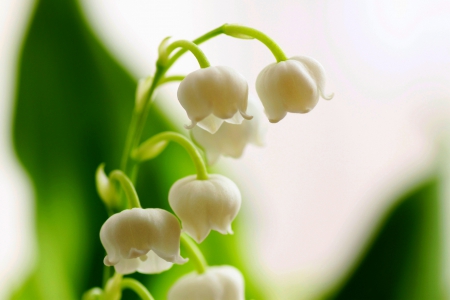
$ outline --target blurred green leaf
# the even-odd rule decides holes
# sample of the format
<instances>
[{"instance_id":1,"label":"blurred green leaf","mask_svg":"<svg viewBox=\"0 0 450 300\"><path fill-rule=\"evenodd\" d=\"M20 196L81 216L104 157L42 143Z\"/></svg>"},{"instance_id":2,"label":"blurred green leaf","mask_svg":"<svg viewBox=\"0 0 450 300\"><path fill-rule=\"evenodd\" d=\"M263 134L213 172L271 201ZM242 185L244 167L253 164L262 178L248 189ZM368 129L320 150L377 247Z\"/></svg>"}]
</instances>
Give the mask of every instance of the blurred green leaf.
<instances>
[{"instance_id":1,"label":"blurred green leaf","mask_svg":"<svg viewBox=\"0 0 450 300\"><path fill-rule=\"evenodd\" d=\"M83 291L102 284L103 261L104 251L99 240L99 229L108 216L102 203L96 194L94 178L95 170L100 163L105 162L107 173L118 166L133 107L136 82L104 48L94 36L83 18L77 0L39 0L36 5L22 48L18 70L13 139L17 155L32 180L36 198L36 214L35 225L38 242L38 259L33 273L24 284L14 295L12 299L62 299L66 300L80 299ZM166 151L156 159L145 163L140 171L137 189L144 207L161 207L170 210L167 201L168 190L174 181L196 171L188 156L178 145L169 145ZM236 237L214 235L201 245L211 263L229 264L240 268L245 275L245 268L236 252ZM181 274L194 269L190 263L183 266L174 266L171 271L155 276L137 274L133 275L144 282L157 299L164 299L169 287ZM154 109L150 114L144 139L157 132L174 129L160 112ZM247 297L262 300L251 279L247 277ZM123 299L135 299L136 296L126 291Z\"/></svg>"},{"instance_id":2,"label":"blurred green leaf","mask_svg":"<svg viewBox=\"0 0 450 300\"><path fill-rule=\"evenodd\" d=\"M440 209L439 182L438 178L432 178L406 194L397 201L385 215L367 248L343 284L332 295L324 298L328 299L345 300L353 299L376 300L382 299L387 300L437 300L446 299L443 286L442 222Z\"/></svg>"}]
</instances>

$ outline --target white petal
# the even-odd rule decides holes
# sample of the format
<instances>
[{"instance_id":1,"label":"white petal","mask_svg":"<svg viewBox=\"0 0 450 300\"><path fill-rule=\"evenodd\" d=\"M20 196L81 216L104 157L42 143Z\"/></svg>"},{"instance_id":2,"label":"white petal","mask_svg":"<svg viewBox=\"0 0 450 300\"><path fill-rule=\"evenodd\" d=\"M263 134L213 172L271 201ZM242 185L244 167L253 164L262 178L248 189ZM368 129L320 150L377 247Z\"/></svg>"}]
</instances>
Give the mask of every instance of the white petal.
<instances>
[{"instance_id":1,"label":"white petal","mask_svg":"<svg viewBox=\"0 0 450 300\"><path fill-rule=\"evenodd\" d=\"M316 61L307 57L295 57L288 60L272 64L263 69L258 76L256 83L256 88L267 115L270 122L275 123L281 120L285 116L287 112L300 113L306 113L312 110L318 102L319 96L324 94L323 90L325 83L324 71L321 65ZM328 99L332 96L324 96Z\"/></svg>"},{"instance_id":2,"label":"white petal","mask_svg":"<svg viewBox=\"0 0 450 300\"><path fill-rule=\"evenodd\" d=\"M180 103L186 111L189 118L192 122L197 122L203 119L212 113L213 104L210 98L204 95L204 82L208 80L205 74L204 69L200 69L189 74L182 80L179 86L177 93L178 98Z\"/></svg>"},{"instance_id":3,"label":"white petal","mask_svg":"<svg viewBox=\"0 0 450 300\"><path fill-rule=\"evenodd\" d=\"M310 57L304 56L296 56L289 59L294 60L296 60L303 63L309 70L310 74L314 77L315 80L321 96L325 99L327 100L331 100L333 98L334 94L325 95L324 88L325 90L325 71L322 65L316 60Z\"/></svg>"},{"instance_id":4,"label":"white petal","mask_svg":"<svg viewBox=\"0 0 450 300\"><path fill-rule=\"evenodd\" d=\"M129 274L136 272L140 263L139 259L137 258L133 258L135 259L123 259L118 263L114 266L115 269L117 273L122 274L124 275Z\"/></svg>"},{"instance_id":5,"label":"white petal","mask_svg":"<svg viewBox=\"0 0 450 300\"><path fill-rule=\"evenodd\" d=\"M243 75L231 68L226 66L216 66L210 76L210 89L214 95L210 95L213 100L214 105L213 110L214 115L222 119L227 119L231 118L239 111L245 112L247 108L248 90L248 85Z\"/></svg>"},{"instance_id":6,"label":"white petal","mask_svg":"<svg viewBox=\"0 0 450 300\"><path fill-rule=\"evenodd\" d=\"M147 259L143 262L141 261L137 269L140 273L149 274L157 274L165 271L171 268L173 264L161 258L152 251L150 251L147 255Z\"/></svg>"},{"instance_id":7,"label":"white petal","mask_svg":"<svg viewBox=\"0 0 450 300\"><path fill-rule=\"evenodd\" d=\"M200 122L212 114L222 120L233 118L238 111L245 117L247 107L248 89L248 85L244 77L233 69L225 66L216 66L201 69L193 72L187 76L180 84L177 94L180 103L186 111L192 123L189 127L192 128L193 125ZM198 124L213 133L220 127L220 123L215 129L210 129L211 124Z\"/></svg>"},{"instance_id":8,"label":"white petal","mask_svg":"<svg viewBox=\"0 0 450 300\"><path fill-rule=\"evenodd\" d=\"M195 175L189 176L181 179L174 183L169 192L169 203L174 211L181 220L183 229L195 240L200 243L204 240L211 230L215 230L224 234L228 233L229 226L238 213L241 203L241 197L240 192L236 185L229 179L221 175L215 174L211 174L208 180L197 180Z\"/></svg>"},{"instance_id":9,"label":"white petal","mask_svg":"<svg viewBox=\"0 0 450 300\"><path fill-rule=\"evenodd\" d=\"M152 250L160 257L167 261L179 264L187 263L187 259L183 259L180 255L180 237L181 231L179 222L174 215L162 209L145 209L149 220L154 224L154 230L146 233L149 234L149 238L153 240Z\"/></svg>"},{"instance_id":10,"label":"white petal","mask_svg":"<svg viewBox=\"0 0 450 300\"><path fill-rule=\"evenodd\" d=\"M242 274L235 268L230 266L209 267L206 272L202 274L192 273L186 275L180 278L170 289L168 295L168 300L244 300L244 282Z\"/></svg>"},{"instance_id":11,"label":"white petal","mask_svg":"<svg viewBox=\"0 0 450 300\"><path fill-rule=\"evenodd\" d=\"M175 216L164 210L160 209L150 209L132 208L134 209L125 210L110 217L101 228L100 235L101 241L107 253L104 261L107 266L116 265L120 263L124 260L134 259L145 255L152 249L156 254L167 261L180 264L187 261L180 256L180 251L179 247L181 230L178 221ZM127 270L128 264L122 267Z\"/></svg>"},{"instance_id":12,"label":"white petal","mask_svg":"<svg viewBox=\"0 0 450 300\"><path fill-rule=\"evenodd\" d=\"M222 125L216 133L212 134L198 127L194 127L192 130L192 137L206 152L209 164L212 164L217 161L218 157L221 155L237 158L241 156L247 144L252 143L258 145L263 145L264 137L267 130L267 121L263 113L260 103L253 98L249 98L249 103L248 110L254 117L252 121L244 120L243 119L241 124L234 124L226 123Z\"/></svg>"},{"instance_id":13,"label":"white petal","mask_svg":"<svg viewBox=\"0 0 450 300\"><path fill-rule=\"evenodd\" d=\"M197 124L199 127L211 133L212 134L216 133L217 131L221 126L224 121L224 120L221 119L217 117L212 114L210 114L210 115L199 122Z\"/></svg>"},{"instance_id":14,"label":"white petal","mask_svg":"<svg viewBox=\"0 0 450 300\"><path fill-rule=\"evenodd\" d=\"M241 114L240 112L237 112L232 118L228 119L225 120L225 122L232 124L240 124L242 123L244 119Z\"/></svg>"},{"instance_id":15,"label":"white petal","mask_svg":"<svg viewBox=\"0 0 450 300\"><path fill-rule=\"evenodd\" d=\"M265 112L270 122L275 123L281 120L286 116L287 112L284 106L280 94L279 96L278 88L272 86L275 84L273 82L275 75L273 75L278 64L274 63L264 68L260 73L257 78L256 83L256 88L259 98L260 98L265 110Z\"/></svg>"}]
</instances>

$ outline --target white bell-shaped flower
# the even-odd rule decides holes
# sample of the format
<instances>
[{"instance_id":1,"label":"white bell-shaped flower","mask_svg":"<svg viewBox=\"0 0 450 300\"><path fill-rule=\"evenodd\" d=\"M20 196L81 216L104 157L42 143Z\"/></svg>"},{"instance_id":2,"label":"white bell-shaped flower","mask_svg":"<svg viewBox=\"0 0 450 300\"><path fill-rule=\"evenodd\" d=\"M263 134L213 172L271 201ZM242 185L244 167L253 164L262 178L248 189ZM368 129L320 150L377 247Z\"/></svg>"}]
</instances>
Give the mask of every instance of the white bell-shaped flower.
<instances>
[{"instance_id":1,"label":"white bell-shaped flower","mask_svg":"<svg viewBox=\"0 0 450 300\"><path fill-rule=\"evenodd\" d=\"M231 224L240 209L241 201L241 195L239 190L235 183L226 177L218 174L211 174L207 180L198 180L196 175L192 175L181 179L174 183L169 192L169 202L176 215L181 219L183 231L187 232L197 243L201 243L207 236L211 230L215 230L223 234L232 233Z\"/></svg>"},{"instance_id":2,"label":"white bell-shaped flower","mask_svg":"<svg viewBox=\"0 0 450 300\"><path fill-rule=\"evenodd\" d=\"M170 268L171 263L184 264L187 260L180 257L180 237L181 231L179 222L173 214L161 209L148 209L135 208L126 210L111 216L103 225L100 232L100 239L107 253L103 263L108 266L115 266L117 272L123 274L128 274L137 271L144 273L158 273Z\"/></svg>"},{"instance_id":3,"label":"white bell-shaped flower","mask_svg":"<svg viewBox=\"0 0 450 300\"><path fill-rule=\"evenodd\" d=\"M244 280L242 275L239 270L231 266L217 266L215 267L209 267L204 274L200 274L193 272L181 277L171 288L168 293L167 300L245 300L244 285Z\"/></svg>"},{"instance_id":4,"label":"white bell-shaped flower","mask_svg":"<svg viewBox=\"0 0 450 300\"><path fill-rule=\"evenodd\" d=\"M247 144L253 144L259 146L264 146L264 138L268 128L267 120L264 115L261 105L252 98L249 98L248 107L248 112L253 116L253 120L245 120L240 124L223 123L217 132L213 134L197 126L192 129L192 134L193 138L199 145L203 147L206 153L209 164L213 164L218 160L221 155L236 158L241 157Z\"/></svg>"},{"instance_id":5,"label":"white bell-shaped flower","mask_svg":"<svg viewBox=\"0 0 450 300\"><path fill-rule=\"evenodd\" d=\"M199 69L186 76L180 84L177 94L180 103L186 111L188 116L192 123L187 128L192 129L196 124L209 132L214 133L218 130L224 121L227 122L237 124L241 123L243 119L252 119L246 113L247 108L248 88L247 82L243 76L232 68L224 66L216 66Z\"/></svg>"},{"instance_id":6,"label":"white bell-shaped flower","mask_svg":"<svg viewBox=\"0 0 450 300\"><path fill-rule=\"evenodd\" d=\"M284 118L288 112L297 113L306 113L312 110L318 102L320 96L329 101L334 95L324 95L325 81L325 74L324 69L321 64L312 58L304 56L297 56L284 61L271 64L264 68L258 76L256 83L257 92L270 122L275 123Z\"/></svg>"}]
</instances>

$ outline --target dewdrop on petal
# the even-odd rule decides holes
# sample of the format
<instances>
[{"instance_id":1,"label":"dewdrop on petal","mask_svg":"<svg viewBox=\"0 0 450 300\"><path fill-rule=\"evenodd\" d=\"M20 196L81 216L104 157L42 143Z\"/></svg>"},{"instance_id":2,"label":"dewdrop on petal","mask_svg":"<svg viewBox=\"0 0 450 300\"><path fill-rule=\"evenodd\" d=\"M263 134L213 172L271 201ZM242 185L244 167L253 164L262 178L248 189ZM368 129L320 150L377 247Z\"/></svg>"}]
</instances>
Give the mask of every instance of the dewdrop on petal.
<instances>
[{"instance_id":1,"label":"dewdrop on petal","mask_svg":"<svg viewBox=\"0 0 450 300\"><path fill-rule=\"evenodd\" d=\"M169 203L175 213L181 221L183 230L187 233L199 244L207 237L211 230L215 230L223 234L232 233L231 224L240 209L241 201L241 195L239 190L235 183L226 177L218 174L211 174L207 180L198 180L196 175L192 175L181 179L174 183L169 192Z\"/></svg>"},{"instance_id":2,"label":"dewdrop on petal","mask_svg":"<svg viewBox=\"0 0 450 300\"><path fill-rule=\"evenodd\" d=\"M284 61L271 64L262 70L258 76L256 83L256 87L258 95L265 109L266 114L270 122L274 123L278 122L286 116L287 112L298 113L306 113L312 110L318 102L320 96L327 100L332 99L333 95L324 95L325 81L325 73L321 64L312 58L304 56L297 56Z\"/></svg>"},{"instance_id":3,"label":"dewdrop on petal","mask_svg":"<svg viewBox=\"0 0 450 300\"><path fill-rule=\"evenodd\" d=\"M199 274L195 272L190 273L180 278L169 290L167 299L170 300L238 300L245 300L244 289L244 280L242 275L239 270L231 266L216 266L214 267L209 267L205 273Z\"/></svg>"},{"instance_id":4,"label":"dewdrop on petal","mask_svg":"<svg viewBox=\"0 0 450 300\"><path fill-rule=\"evenodd\" d=\"M247 144L253 144L259 146L264 146L264 138L268 128L268 123L266 118L265 118L261 104L257 103L253 98L249 98L248 107L248 112L253 116L253 120L245 120L240 124L224 123L216 133L212 134L196 125L192 130L192 136L196 143L197 143L204 148L209 164L214 164L221 155L236 158L241 157Z\"/></svg>"},{"instance_id":5,"label":"dewdrop on petal","mask_svg":"<svg viewBox=\"0 0 450 300\"><path fill-rule=\"evenodd\" d=\"M246 115L248 92L248 86L247 82L243 76L232 68L224 66L216 66L199 69L186 76L178 88L177 95L180 103L186 111L191 123L187 128L191 129L196 125L214 134L220 127L224 121L230 123L239 124L245 119L250 119L253 117Z\"/></svg>"},{"instance_id":6,"label":"dewdrop on petal","mask_svg":"<svg viewBox=\"0 0 450 300\"><path fill-rule=\"evenodd\" d=\"M100 239L107 253L103 263L108 266L115 266L118 273L127 274L142 270L146 273L158 273L171 267L163 263L153 256L153 253L159 258L171 263L182 264L188 261L180 256L180 237L181 231L179 223L175 216L165 210L159 209L152 209L132 208L120 212L111 216L103 225L100 232ZM154 262L159 265L152 268L147 263Z\"/></svg>"}]
</instances>

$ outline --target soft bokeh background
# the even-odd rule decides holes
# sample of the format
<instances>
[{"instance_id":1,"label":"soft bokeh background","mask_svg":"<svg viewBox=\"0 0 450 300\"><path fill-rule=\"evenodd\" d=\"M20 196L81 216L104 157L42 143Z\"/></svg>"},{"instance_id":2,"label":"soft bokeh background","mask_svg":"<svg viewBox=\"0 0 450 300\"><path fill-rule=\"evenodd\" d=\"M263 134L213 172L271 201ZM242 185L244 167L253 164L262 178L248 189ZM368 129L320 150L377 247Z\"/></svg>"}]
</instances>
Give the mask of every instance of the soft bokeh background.
<instances>
[{"instance_id":1,"label":"soft bokeh background","mask_svg":"<svg viewBox=\"0 0 450 300\"><path fill-rule=\"evenodd\" d=\"M242 230L246 231L242 249L248 244L256 245L257 253L247 253L247 258L262 278L270 284L274 299L291 299L301 288L305 298L331 282L342 272L358 251L372 225L391 199L407 186L427 174L434 165L437 152L436 132L449 112L450 78L450 4L445 1L260 1L205 1L83 0L82 4L89 21L103 42L137 78L152 73L159 42L168 35L191 39L223 23L240 23L260 29L275 39L289 56L309 55L321 62L327 73L327 91L336 93L331 102L321 100L316 108L308 115L289 115L280 123L270 126L265 149L249 147L241 160L222 159L218 165L239 182L247 199L242 212L248 220ZM0 6L0 178L0 292L4 292L32 262L33 244L31 192L23 173L15 161L10 141L10 130L15 68L18 46L34 2L26 0L1 0ZM246 76L254 93L254 83L259 71L273 60L269 52L258 42L219 37L202 46L212 64L233 66ZM161 90L166 101L158 103L181 126L189 121L176 100L176 84ZM193 58L187 56L175 68L176 73L186 73L198 68Z\"/></svg>"}]
</instances>

